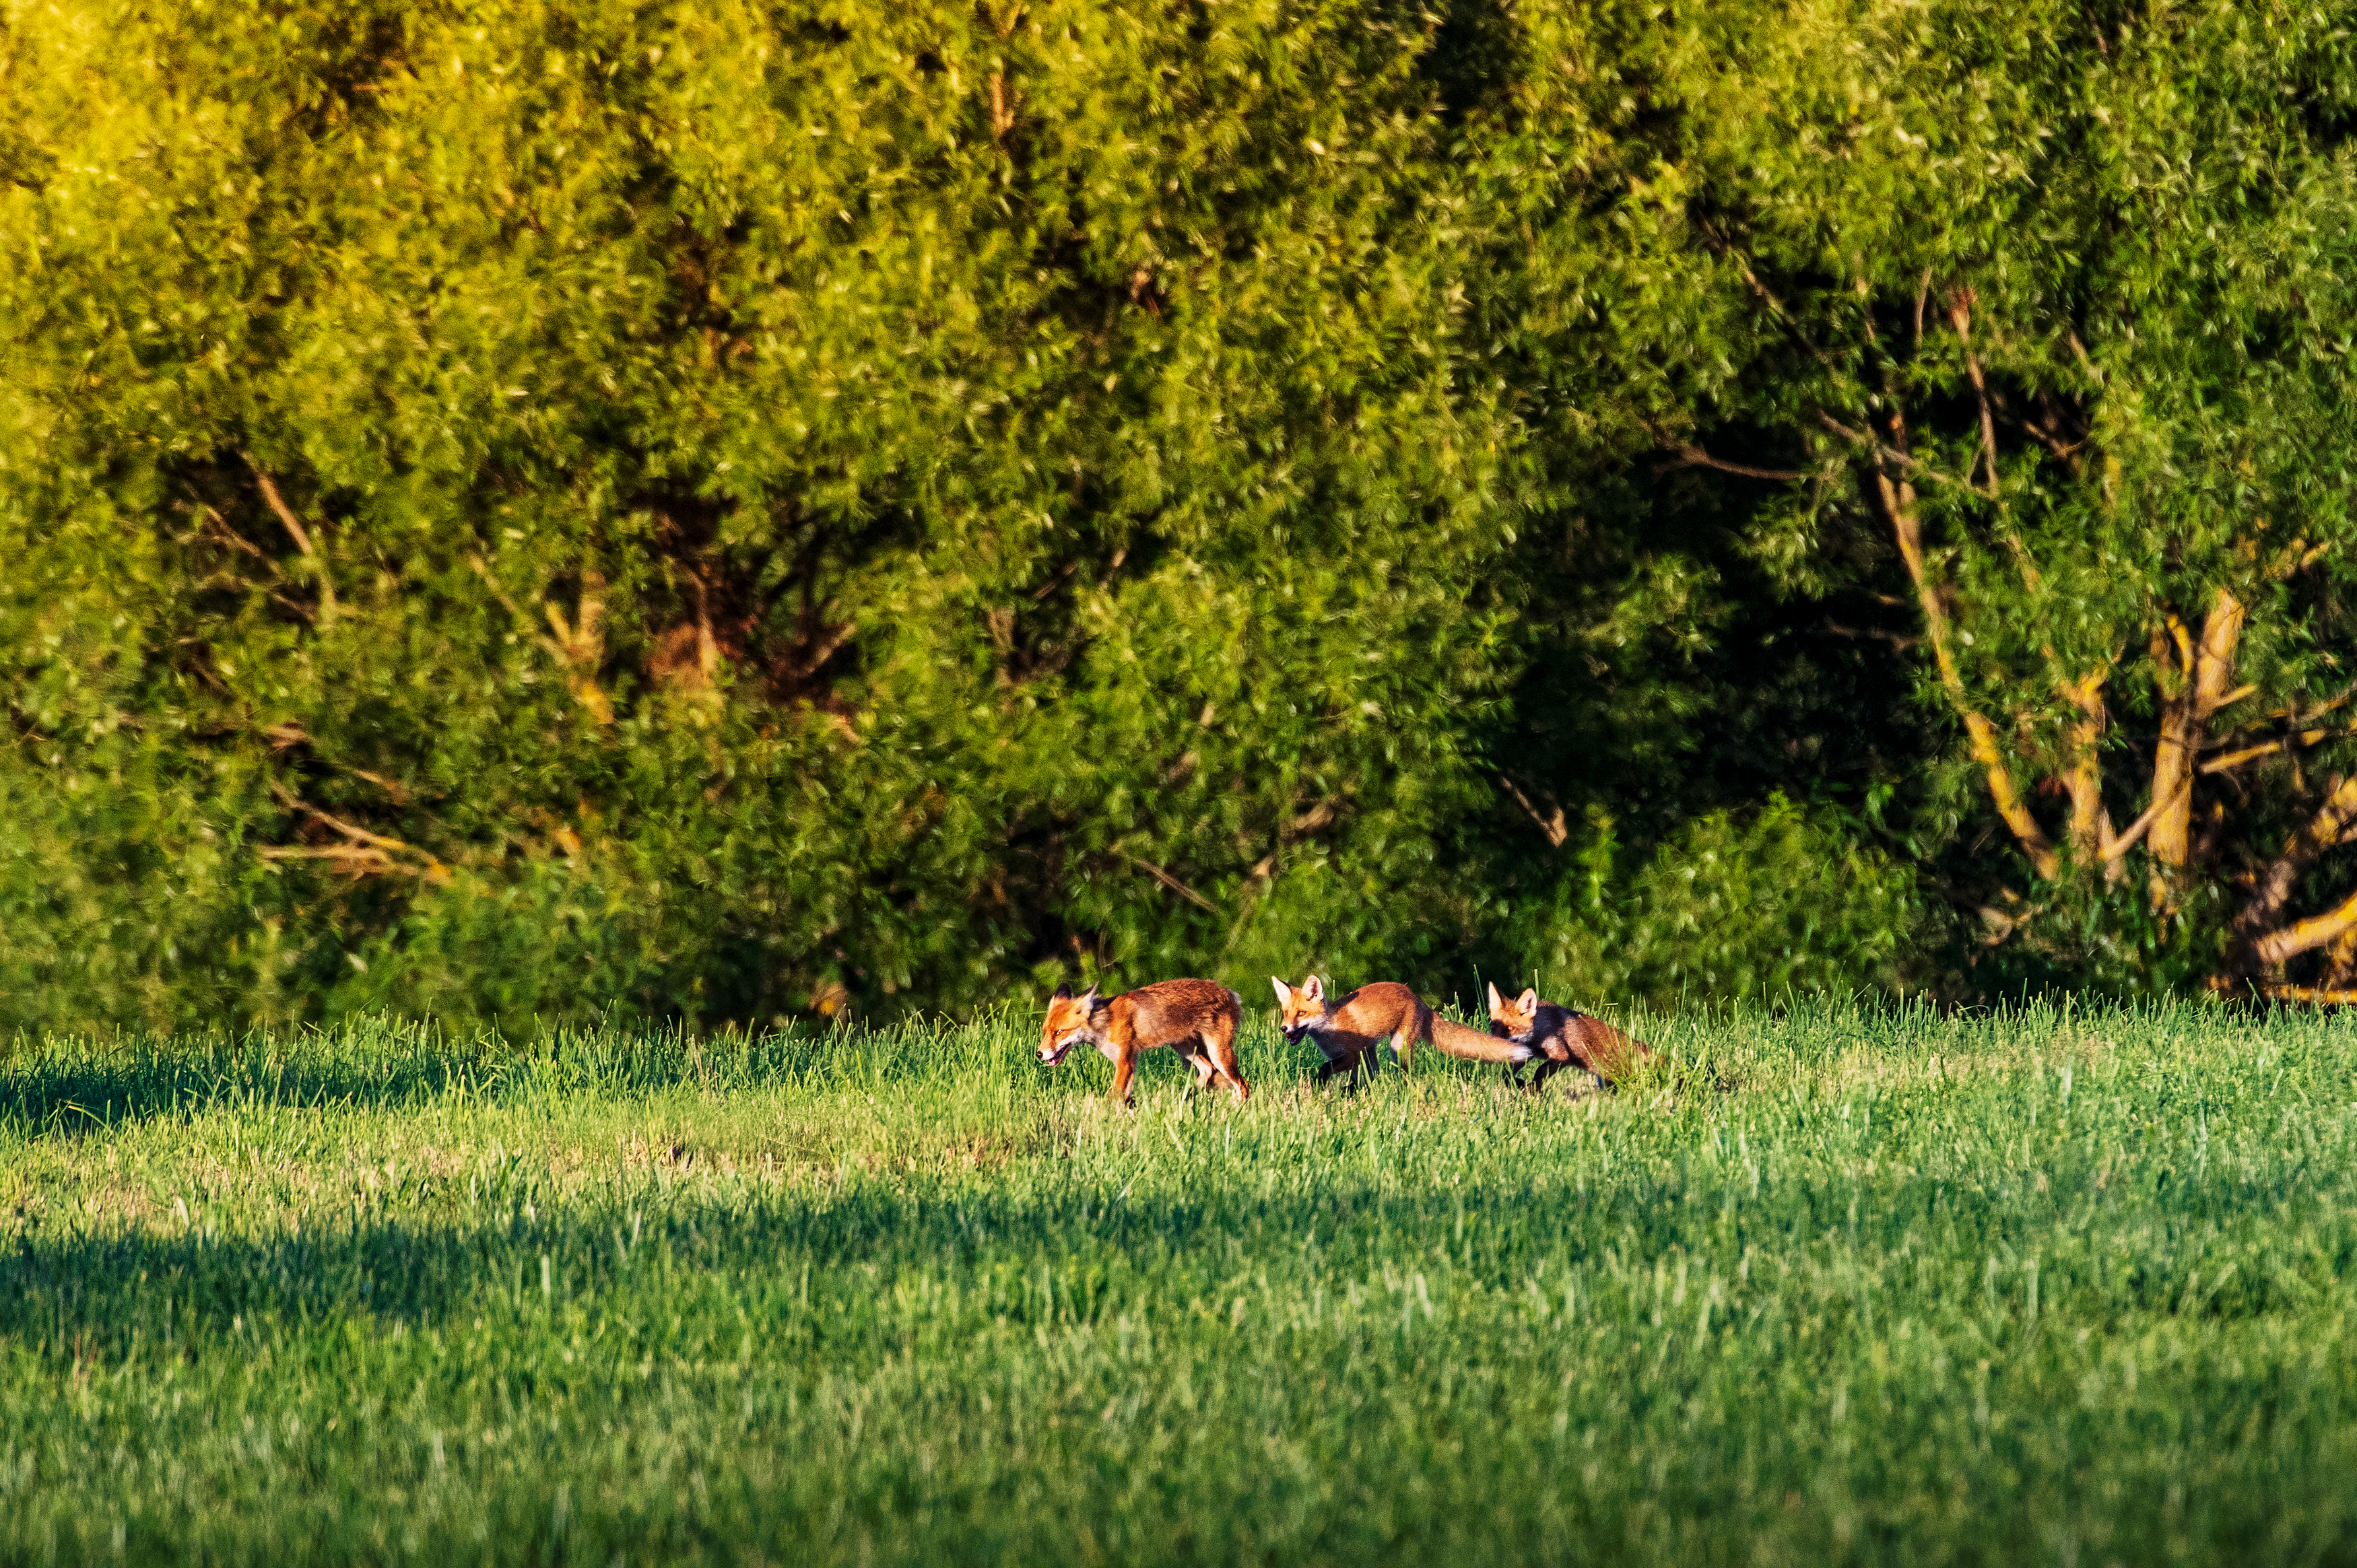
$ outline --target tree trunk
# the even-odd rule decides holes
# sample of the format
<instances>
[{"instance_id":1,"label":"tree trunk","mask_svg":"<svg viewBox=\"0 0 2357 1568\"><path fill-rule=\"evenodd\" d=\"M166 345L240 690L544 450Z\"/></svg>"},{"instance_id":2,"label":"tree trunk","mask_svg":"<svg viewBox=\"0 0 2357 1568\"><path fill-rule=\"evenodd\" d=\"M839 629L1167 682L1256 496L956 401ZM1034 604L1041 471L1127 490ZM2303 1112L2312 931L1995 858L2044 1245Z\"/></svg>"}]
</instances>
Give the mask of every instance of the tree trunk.
<instances>
[{"instance_id":1,"label":"tree trunk","mask_svg":"<svg viewBox=\"0 0 2357 1568\"><path fill-rule=\"evenodd\" d=\"M2226 702L2245 610L2231 590L2222 587L2215 594L2197 645L2174 616L2169 623L2179 663L2172 681L2166 682L2151 798L2159 811L2149 831L2147 848L2166 866L2181 867L2190 860L2193 779L2208 720Z\"/></svg>"}]
</instances>

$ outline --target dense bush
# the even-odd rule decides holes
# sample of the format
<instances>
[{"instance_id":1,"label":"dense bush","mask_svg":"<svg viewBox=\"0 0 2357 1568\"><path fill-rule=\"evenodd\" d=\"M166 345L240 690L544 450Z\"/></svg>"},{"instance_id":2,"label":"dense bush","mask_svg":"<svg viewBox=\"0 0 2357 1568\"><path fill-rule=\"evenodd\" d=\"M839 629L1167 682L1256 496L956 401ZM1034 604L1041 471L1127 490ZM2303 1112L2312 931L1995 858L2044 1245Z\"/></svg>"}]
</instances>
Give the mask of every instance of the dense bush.
<instances>
[{"instance_id":1,"label":"dense bush","mask_svg":"<svg viewBox=\"0 0 2357 1568\"><path fill-rule=\"evenodd\" d=\"M1566 885L1566 900L1534 922L1518 949L1530 955L1535 984L1561 1000L1640 1000L1664 1008L1712 999L1780 1000L1804 993L1879 992L1921 987L1938 973L1925 949L1936 928L1918 897L1913 872L1877 849L1860 846L1832 813L1808 811L1779 796L1744 821L1720 811L1703 817L1634 866L1617 854L1609 822L1599 823L1580 878Z\"/></svg>"},{"instance_id":2,"label":"dense bush","mask_svg":"<svg viewBox=\"0 0 2357 1568\"><path fill-rule=\"evenodd\" d=\"M2187 953L2170 983L2357 974L2357 908L2330 853L2357 801L2334 768L2349 409L2345 33L2284 10L1724 3L1702 7L1351 4L856 5L546 0L516 7L65 5L0 21L0 1020L58 1026L405 1007L515 1028L606 1010L729 1018L974 1006L1058 975L1327 969L1450 990L1537 961L1655 993L1987 976L1916 935L1984 905L2033 968L2105 950ZM1632 879L1588 900L1598 855Z\"/></svg>"}]
</instances>

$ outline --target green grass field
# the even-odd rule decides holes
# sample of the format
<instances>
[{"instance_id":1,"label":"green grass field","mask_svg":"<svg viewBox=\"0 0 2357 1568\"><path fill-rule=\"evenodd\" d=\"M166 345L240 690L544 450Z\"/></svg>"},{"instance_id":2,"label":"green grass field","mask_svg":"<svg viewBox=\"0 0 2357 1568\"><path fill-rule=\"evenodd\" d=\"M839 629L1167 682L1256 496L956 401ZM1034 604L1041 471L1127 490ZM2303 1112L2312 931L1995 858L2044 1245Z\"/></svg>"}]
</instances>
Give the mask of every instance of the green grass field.
<instances>
[{"instance_id":1,"label":"green grass field","mask_svg":"<svg viewBox=\"0 0 2357 1568\"><path fill-rule=\"evenodd\" d=\"M1107 1108L1101 1059L1040 1070L1031 1025L697 1041L623 1034L565 1039L551 1062L385 1025L285 1041L18 1045L0 1067L0 1551L6 1562L1351 1562L1515 1557L1683 1563L2324 1562L2357 1560L2356 1026L2192 1009L1964 1019L1867 1011L1644 1025L1686 1065L1683 1093L1658 1083L1609 1098L1515 1098L1491 1075L1431 1058L1351 1097L1306 1087L1312 1057L1251 1026L1252 1104L1187 1100L1168 1052L1151 1058L1133 1114Z\"/></svg>"}]
</instances>

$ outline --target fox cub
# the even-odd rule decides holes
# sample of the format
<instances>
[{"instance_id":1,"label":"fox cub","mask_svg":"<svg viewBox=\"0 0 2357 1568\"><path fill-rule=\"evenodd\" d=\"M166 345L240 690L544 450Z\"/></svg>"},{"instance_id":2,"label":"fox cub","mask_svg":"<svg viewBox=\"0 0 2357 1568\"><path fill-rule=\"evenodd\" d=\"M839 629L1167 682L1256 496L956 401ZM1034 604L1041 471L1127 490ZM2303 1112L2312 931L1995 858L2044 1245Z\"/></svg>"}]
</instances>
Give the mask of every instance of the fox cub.
<instances>
[{"instance_id":1,"label":"fox cub","mask_svg":"<svg viewBox=\"0 0 2357 1568\"><path fill-rule=\"evenodd\" d=\"M1652 1050L1598 1018L1539 998L1534 989L1528 989L1519 997L1508 1002L1493 983L1487 988L1492 1024L1507 1039L1534 1049L1541 1058L1533 1089L1539 1089L1554 1072L1576 1064L1606 1085L1617 1085L1631 1068L1655 1059Z\"/></svg>"},{"instance_id":2,"label":"fox cub","mask_svg":"<svg viewBox=\"0 0 2357 1568\"><path fill-rule=\"evenodd\" d=\"M1404 1066L1416 1043L1428 1041L1444 1054L1519 1069L1520 1064L1540 1057L1540 1048L1485 1034L1438 1017L1408 986L1394 983L1372 983L1337 999L1328 996L1323 980L1312 974L1297 988L1272 976L1281 1012L1281 1028L1288 1041L1312 1037L1328 1058L1316 1081L1362 1069L1371 1078L1378 1067L1376 1052L1386 1036Z\"/></svg>"},{"instance_id":3,"label":"fox cub","mask_svg":"<svg viewBox=\"0 0 2357 1568\"><path fill-rule=\"evenodd\" d=\"M1078 1043L1086 1039L1114 1064L1113 1101L1129 1102L1137 1054L1144 1050L1170 1046L1195 1069L1198 1090L1209 1087L1215 1077L1224 1079L1241 1103L1250 1093L1238 1064L1234 1047L1242 1015L1242 999L1232 990L1203 979L1175 979L1150 984L1109 999L1100 999L1096 986L1075 997L1069 985L1060 985L1049 1002L1039 1054L1041 1063L1053 1067Z\"/></svg>"}]
</instances>

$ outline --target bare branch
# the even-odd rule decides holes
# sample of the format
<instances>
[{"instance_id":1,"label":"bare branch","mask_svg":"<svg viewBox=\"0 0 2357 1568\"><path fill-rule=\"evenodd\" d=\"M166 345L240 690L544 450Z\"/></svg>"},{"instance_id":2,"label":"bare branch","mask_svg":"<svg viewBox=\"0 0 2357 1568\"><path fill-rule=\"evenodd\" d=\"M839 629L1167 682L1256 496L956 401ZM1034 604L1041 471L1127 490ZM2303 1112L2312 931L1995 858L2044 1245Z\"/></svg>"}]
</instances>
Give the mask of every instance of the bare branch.
<instances>
[{"instance_id":1,"label":"bare branch","mask_svg":"<svg viewBox=\"0 0 2357 1568\"><path fill-rule=\"evenodd\" d=\"M1878 628L1863 628L1849 627L1828 618L1824 623L1826 630L1834 635L1855 640L1884 640L1899 652L1910 652L1921 646L1921 639Z\"/></svg>"},{"instance_id":2,"label":"bare branch","mask_svg":"<svg viewBox=\"0 0 2357 1568\"><path fill-rule=\"evenodd\" d=\"M200 517L210 525L222 542L264 564L276 575L276 564L268 553L235 532L217 510L207 504L199 509Z\"/></svg>"},{"instance_id":3,"label":"bare branch","mask_svg":"<svg viewBox=\"0 0 2357 1568\"><path fill-rule=\"evenodd\" d=\"M412 847L402 841L382 836L343 822L303 801L282 785L274 781L270 786L271 795L287 808L305 814L354 841L382 851L410 852Z\"/></svg>"},{"instance_id":4,"label":"bare branch","mask_svg":"<svg viewBox=\"0 0 2357 1568\"><path fill-rule=\"evenodd\" d=\"M1817 418L1827 430L1861 447L1879 460L1899 465L1910 474L1946 487L1973 490L1972 486L1930 467L1906 453L1877 441L1868 435L1843 424L1821 410Z\"/></svg>"},{"instance_id":5,"label":"bare branch","mask_svg":"<svg viewBox=\"0 0 2357 1568\"><path fill-rule=\"evenodd\" d=\"M1523 791L1509 778L1501 774L1499 781L1537 825L1553 848L1560 849L1567 842L1568 834L1566 812L1558 803L1551 814L1543 814Z\"/></svg>"},{"instance_id":6,"label":"bare branch","mask_svg":"<svg viewBox=\"0 0 2357 1568\"><path fill-rule=\"evenodd\" d=\"M1951 297L1948 315L1963 349L1968 375L1975 393L1979 409L1983 458L1987 478L1986 493L1992 500L1999 496L1995 419L1985 379L1970 340L1970 307L1976 297L1970 289L1959 289Z\"/></svg>"},{"instance_id":7,"label":"bare branch","mask_svg":"<svg viewBox=\"0 0 2357 1568\"><path fill-rule=\"evenodd\" d=\"M1677 461L1659 466L1655 471L1658 475L1691 468L1706 468L1758 479L1776 481L1798 481L1813 477L1809 471L1760 468L1716 458L1698 446L1687 445L1679 448Z\"/></svg>"},{"instance_id":8,"label":"bare branch","mask_svg":"<svg viewBox=\"0 0 2357 1568\"><path fill-rule=\"evenodd\" d=\"M2284 984L2259 984L2252 988L2267 1000L2319 1005L2343 1006L2357 1004L2357 990Z\"/></svg>"},{"instance_id":9,"label":"bare branch","mask_svg":"<svg viewBox=\"0 0 2357 1568\"><path fill-rule=\"evenodd\" d=\"M2296 922L2263 939L2254 945L2254 955L2260 966L2270 967L2313 950L2330 945L2357 926L2357 893L2328 912Z\"/></svg>"},{"instance_id":10,"label":"bare branch","mask_svg":"<svg viewBox=\"0 0 2357 1568\"><path fill-rule=\"evenodd\" d=\"M2104 850L2103 858L2107 863L2117 862L2139 841L2174 801L2174 797L2157 800L2124 832L2116 835ZM2190 783L2183 788L2190 789Z\"/></svg>"},{"instance_id":11,"label":"bare branch","mask_svg":"<svg viewBox=\"0 0 2357 1568\"><path fill-rule=\"evenodd\" d=\"M2069 835L2075 854L2084 863L2117 861L2108 858L2112 837L2108 816L2104 807L2099 745L2109 717L2101 692L2110 671L2107 664L2077 680L2057 680L2058 692L2082 713L2071 730L2072 763L2063 781L2073 805ZM2050 649L2046 651L2050 663L2055 658Z\"/></svg>"},{"instance_id":12,"label":"bare branch","mask_svg":"<svg viewBox=\"0 0 2357 1568\"><path fill-rule=\"evenodd\" d=\"M2295 736L2241 748L2204 761L2197 770L2203 775L2212 775L2225 772L2252 761L2298 747L2313 746L2330 739L2347 738L2357 734L2357 729L2330 730L2319 728L2305 730Z\"/></svg>"},{"instance_id":13,"label":"bare branch","mask_svg":"<svg viewBox=\"0 0 2357 1568\"><path fill-rule=\"evenodd\" d=\"M1162 867L1116 848L1114 853L1128 863L1147 874L1165 887L1209 912L1219 913L1218 908L1213 903L1181 882Z\"/></svg>"},{"instance_id":14,"label":"bare branch","mask_svg":"<svg viewBox=\"0 0 2357 1568\"><path fill-rule=\"evenodd\" d=\"M1877 498L1892 530L1904 564L1916 588L1942 683L1964 726L1973 755L1983 768L1994 805L2042 877L2050 881L2060 875L2061 858L2028 808L2014 783L1994 725L1971 703L1952 645L1952 628L1948 612L1925 564L1913 488L1895 480L1879 466L1873 472Z\"/></svg>"},{"instance_id":15,"label":"bare branch","mask_svg":"<svg viewBox=\"0 0 2357 1568\"><path fill-rule=\"evenodd\" d=\"M2289 743L2282 739L2247 747L2203 761L2197 769L2203 776L2219 774L2284 750Z\"/></svg>"},{"instance_id":16,"label":"bare branch","mask_svg":"<svg viewBox=\"0 0 2357 1568\"><path fill-rule=\"evenodd\" d=\"M2075 332L2072 331L2067 336L2068 343L2081 367L2090 379L2099 386L2103 384L2104 379L2102 371L2093 364L2090 355Z\"/></svg>"},{"instance_id":17,"label":"bare branch","mask_svg":"<svg viewBox=\"0 0 2357 1568\"><path fill-rule=\"evenodd\" d=\"M2264 940L2257 935L2274 925L2282 913L2301 874L2320 856L2339 844L2352 822L2357 821L2357 773L2335 779L2326 800L2310 820L2293 833L2280 854L2255 882L2252 897L2237 914L2234 924L2246 944L2255 950Z\"/></svg>"},{"instance_id":18,"label":"bare branch","mask_svg":"<svg viewBox=\"0 0 2357 1568\"><path fill-rule=\"evenodd\" d=\"M285 501L270 476L249 453L242 455L255 477L262 495L291 536L301 554L310 561L317 574L320 592L319 619L322 625L333 623L336 613L336 602L331 579L324 560L314 549L310 536L298 516Z\"/></svg>"},{"instance_id":19,"label":"bare branch","mask_svg":"<svg viewBox=\"0 0 2357 1568\"><path fill-rule=\"evenodd\" d=\"M2212 713L2247 693L2226 691L2247 612L2229 588L2216 588L2198 641L2180 618L2171 614L2167 620L2181 668L2175 672L2175 682L2163 682L2164 697L2155 755L2151 799L2166 807L2151 829L2150 850L2165 865L2182 866L2190 856L2191 789L2203 727Z\"/></svg>"},{"instance_id":20,"label":"bare branch","mask_svg":"<svg viewBox=\"0 0 2357 1568\"><path fill-rule=\"evenodd\" d=\"M256 846L256 856L267 861L317 860L332 862L354 876L393 872L418 876L438 886L447 886L452 879L450 869L433 855L400 841L374 833L340 820L301 800L283 786L274 781L270 787L273 797L287 807L345 836L349 843L328 845Z\"/></svg>"}]
</instances>

